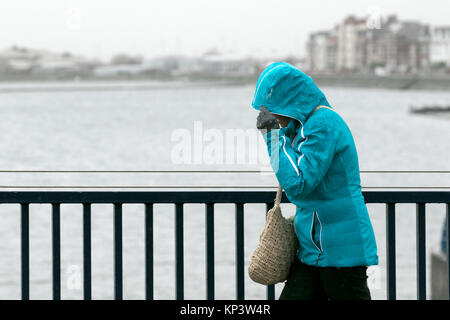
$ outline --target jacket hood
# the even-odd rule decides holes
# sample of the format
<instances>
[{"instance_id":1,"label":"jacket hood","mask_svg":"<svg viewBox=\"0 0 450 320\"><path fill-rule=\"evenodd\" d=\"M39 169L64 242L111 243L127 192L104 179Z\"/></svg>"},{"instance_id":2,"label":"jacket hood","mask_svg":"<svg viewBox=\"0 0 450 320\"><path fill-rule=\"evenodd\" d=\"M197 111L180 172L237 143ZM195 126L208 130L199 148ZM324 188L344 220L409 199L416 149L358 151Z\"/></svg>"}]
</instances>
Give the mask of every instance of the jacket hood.
<instances>
[{"instance_id":1,"label":"jacket hood","mask_svg":"<svg viewBox=\"0 0 450 320\"><path fill-rule=\"evenodd\" d=\"M254 97L251 106L257 110L262 106L266 107L271 113L286 116L298 120L302 125L314 109L320 105L331 107L322 91L317 87L312 78L290 64L285 62L277 62L269 65L261 74L257 82Z\"/></svg>"}]
</instances>

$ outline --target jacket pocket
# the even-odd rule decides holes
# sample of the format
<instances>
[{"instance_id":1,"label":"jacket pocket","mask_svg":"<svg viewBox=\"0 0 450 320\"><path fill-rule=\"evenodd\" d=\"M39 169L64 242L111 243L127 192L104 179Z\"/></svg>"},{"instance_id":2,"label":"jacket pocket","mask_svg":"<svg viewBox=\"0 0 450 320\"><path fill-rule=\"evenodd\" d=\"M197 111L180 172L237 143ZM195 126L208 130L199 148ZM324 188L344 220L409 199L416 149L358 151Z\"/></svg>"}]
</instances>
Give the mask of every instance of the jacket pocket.
<instances>
[{"instance_id":1,"label":"jacket pocket","mask_svg":"<svg viewBox=\"0 0 450 320\"><path fill-rule=\"evenodd\" d=\"M314 211L312 217L312 219L310 231L310 235L311 241L316 249L317 249L319 253L322 253L322 246L321 242L322 230L322 225L317 213L317 211ZM319 240L318 242L314 240L314 235L316 227L319 227ZM315 225L315 219L317 219L318 223L318 225Z\"/></svg>"}]
</instances>

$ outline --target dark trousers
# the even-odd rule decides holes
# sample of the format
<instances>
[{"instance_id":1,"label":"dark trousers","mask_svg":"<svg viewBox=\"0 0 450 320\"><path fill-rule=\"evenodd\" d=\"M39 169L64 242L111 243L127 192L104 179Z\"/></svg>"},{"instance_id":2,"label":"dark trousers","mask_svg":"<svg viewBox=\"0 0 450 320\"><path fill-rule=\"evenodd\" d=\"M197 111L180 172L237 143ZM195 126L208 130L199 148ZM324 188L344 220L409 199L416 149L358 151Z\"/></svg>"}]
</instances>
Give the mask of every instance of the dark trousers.
<instances>
[{"instance_id":1,"label":"dark trousers","mask_svg":"<svg viewBox=\"0 0 450 320\"><path fill-rule=\"evenodd\" d=\"M370 292L367 285L367 267L344 267L340 268L330 267L317 267L306 265L295 259L290 271L289 275L279 299L284 300L371 300Z\"/></svg>"}]
</instances>

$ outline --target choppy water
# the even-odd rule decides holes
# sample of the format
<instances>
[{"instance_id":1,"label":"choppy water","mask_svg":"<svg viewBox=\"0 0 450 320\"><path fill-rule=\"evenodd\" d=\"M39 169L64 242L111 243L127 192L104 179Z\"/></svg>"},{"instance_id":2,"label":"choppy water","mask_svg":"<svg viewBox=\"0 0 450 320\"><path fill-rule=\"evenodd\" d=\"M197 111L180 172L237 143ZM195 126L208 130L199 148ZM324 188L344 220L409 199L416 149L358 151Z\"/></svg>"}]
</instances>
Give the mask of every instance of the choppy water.
<instances>
[{"instance_id":1,"label":"choppy water","mask_svg":"<svg viewBox=\"0 0 450 320\"><path fill-rule=\"evenodd\" d=\"M184 128L193 131L195 121L201 121L202 130L253 129L257 112L249 108L254 86L198 86L150 86L133 91L118 87L113 90L59 90L48 92L44 90L6 90L0 93L0 111L3 119L0 129L0 170L218 170L261 169L253 165L173 165L171 136L176 129ZM444 118L408 114L409 105L434 104L450 104L450 92L438 92L324 88L330 102L349 124L357 145L361 170L450 170L450 121ZM277 185L272 175L213 175L97 174L50 174L0 173L0 185L104 185L193 185ZM51 299L51 205L31 204L30 209L30 227L31 299ZM144 205L124 205L124 298L139 299L144 297ZM20 225L18 205L1 204L0 209L0 299L16 299L20 297ZM92 209L93 297L109 299L113 297L112 205L94 205ZM204 206L192 204L185 207L185 298L202 300L205 296L205 249ZM78 271L82 271L82 205L61 205L62 246L62 298L77 299L82 297L81 283L77 279ZM155 243L155 299L173 299L175 290L174 243L174 217L172 205L156 204L154 221ZM216 299L233 299L235 295L234 205L216 205L215 236ZM397 287L399 299L414 299L416 294L415 251L415 205L406 203L397 208ZM372 296L376 299L385 299L385 205L368 205L379 248L380 267L372 270ZM450 186L450 175L386 175L362 174L362 187L385 186ZM264 223L264 205L245 205L245 260L249 259ZM427 255L438 246L444 215L444 204L427 205ZM253 283L246 277L246 299L265 298L265 288ZM285 215L293 214L295 208L288 203L282 206ZM241 151L248 154L256 150L252 147ZM280 293L282 286L277 285L275 292Z\"/></svg>"}]
</instances>

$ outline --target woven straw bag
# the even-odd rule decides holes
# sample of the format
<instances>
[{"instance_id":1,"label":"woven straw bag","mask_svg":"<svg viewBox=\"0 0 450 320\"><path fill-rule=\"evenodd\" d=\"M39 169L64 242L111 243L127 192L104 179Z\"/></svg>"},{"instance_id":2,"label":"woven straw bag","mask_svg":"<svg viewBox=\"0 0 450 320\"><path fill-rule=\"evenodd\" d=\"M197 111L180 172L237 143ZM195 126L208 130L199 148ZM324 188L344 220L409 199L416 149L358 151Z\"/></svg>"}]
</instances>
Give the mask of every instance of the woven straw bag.
<instances>
[{"instance_id":1,"label":"woven straw bag","mask_svg":"<svg viewBox=\"0 0 450 320\"><path fill-rule=\"evenodd\" d=\"M287 219L282 216L280 205L282 194L282 187L278 186L274 207L267 212L265 227L260 236L259 243L251 258L248 270L249 275L252 280L263 285L269 285L284 282L287 278L291 265L295 258L299 243L294 228L293 217Z\"/></svg>"}]
</instances>

